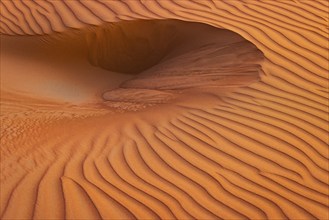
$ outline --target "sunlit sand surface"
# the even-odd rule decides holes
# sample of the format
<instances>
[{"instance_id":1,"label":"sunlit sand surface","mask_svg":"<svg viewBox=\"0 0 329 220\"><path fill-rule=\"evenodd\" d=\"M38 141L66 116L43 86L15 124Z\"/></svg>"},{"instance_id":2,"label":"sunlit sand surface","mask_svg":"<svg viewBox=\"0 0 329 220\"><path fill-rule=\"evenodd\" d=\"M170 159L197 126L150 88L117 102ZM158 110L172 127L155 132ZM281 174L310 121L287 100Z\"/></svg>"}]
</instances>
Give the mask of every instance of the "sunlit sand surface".
<instances>
[{"instance_id":1,"label":"sunlit sand surface","mask_svg":"<svg viewBox=\"0 0 329 220\"><path fill-rule=\"evenodd\" d=\"M170 0L80 1L17 1L1 0L1 12L1 156L0 211L1 219L314 219L329 219L328 89L329 85L328 28L328 2L320 0L244 1L195 0L183 1Z\"/></svg>"}]
</instances>

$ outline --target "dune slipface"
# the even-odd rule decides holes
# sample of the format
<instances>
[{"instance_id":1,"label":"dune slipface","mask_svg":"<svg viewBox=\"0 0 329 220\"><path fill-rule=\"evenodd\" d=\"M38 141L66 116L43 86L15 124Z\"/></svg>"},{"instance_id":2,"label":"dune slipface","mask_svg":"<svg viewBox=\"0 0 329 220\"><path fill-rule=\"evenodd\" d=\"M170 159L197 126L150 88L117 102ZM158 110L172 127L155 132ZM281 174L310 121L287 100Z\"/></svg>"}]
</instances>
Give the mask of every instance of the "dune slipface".
<instances>
[{"instance_id":1,"label":"dune slipface","mask_svg":"<svg viewBox=\"0 0 329 220\"><path fill-rule=\"evenodd\" d=\"M325 219L329 219L328 106L328 2L320 0L272 1L221 1L217 0L189 1L160 0L90 1L17 1L1 0L1 12L1 176L0 207L1 219Z\"/></svg>"}]
</instances>

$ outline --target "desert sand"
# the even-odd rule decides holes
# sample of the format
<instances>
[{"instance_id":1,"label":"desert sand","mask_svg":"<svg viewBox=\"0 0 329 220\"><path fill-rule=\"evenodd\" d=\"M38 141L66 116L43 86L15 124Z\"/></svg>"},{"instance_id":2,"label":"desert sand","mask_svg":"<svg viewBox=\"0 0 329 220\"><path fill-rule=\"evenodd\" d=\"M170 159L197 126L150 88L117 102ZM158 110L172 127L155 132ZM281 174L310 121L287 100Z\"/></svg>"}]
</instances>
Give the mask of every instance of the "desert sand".
<instances>
[{"instance_id":1,"label":"desert sand","mask_svg":"<svg viewBox=\"0 0 329 220\"><path fill-rule=\"evenodd\" d=\"M131 0L56 1L2 0L0 4L1 60L1 110L0 213L1 219L315 219L329 219L329 114L328 93L329 88L328 1L312 0Z\"/></svg>"}]
</instances>

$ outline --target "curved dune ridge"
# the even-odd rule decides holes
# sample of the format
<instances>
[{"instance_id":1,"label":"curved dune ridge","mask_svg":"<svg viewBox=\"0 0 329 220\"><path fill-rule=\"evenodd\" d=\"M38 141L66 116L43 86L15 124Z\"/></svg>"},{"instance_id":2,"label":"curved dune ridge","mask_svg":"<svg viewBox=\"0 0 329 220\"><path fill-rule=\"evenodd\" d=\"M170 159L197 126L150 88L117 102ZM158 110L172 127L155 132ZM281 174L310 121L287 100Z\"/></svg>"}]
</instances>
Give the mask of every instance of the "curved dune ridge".
<instances>
[{"instance_id":1,"label":"curved dune ridge","mask_svg":"<svg viewBox=\"0 0 329 220\"><path fill-rule=\"evenodd\" d=\"M182 0L68 1L16 1L2 0L0 30L2 34L14 36L1 36L4 43L1 50L2 69L1 96L1 219L232 219L329 219L328 91L329 87L328 67L328 2L320 0L250 1ZM211 48L190 36L186 37L198 50L179 48L179 44L163 43L157 59L125 66L122 58L114 62L95 48L103 48L101 39L107 39L105 22L114 23L114 29L120 29L120 25L141 20L175 21L180 31L189 24L179 25L183 21L199 25L211 25L219 34L230 33L225 39L226 44L233 36L244 37L226 46L228 57L240 57L232 63L241 62L238 66L229 65L231 59L221 55L226 54L216 42L208 30L204 32L206 40L214 40ZM68 64L56 69L61 60L81 53L69 52L55 63L52 70L46 65L33 69L30 63L49 58L41 52L27 59L27 51L43 51L31 46L20 52L20 42L40 42L42 35L73 30L94 29L88 36L90 50L80 50L87 53L86 62L75 61L81 65L77 71L86 74L94 71L101 79L94 81L98 90L104 75L112 71L125 72L134 75L110 75L119 78L112 89L104 85L102 105L97 102L80 104L65 100L59 90L45 95L40 88L48 88L47 80L52 81L73 68ZM107 107L126 106L123 110L131 110L131 103L153 104L142 111L137 105L138 111L111 112ZM213 77L223 73L225 64L229 66L228 78L222 78L212 85ZM49 79L37 81L35 70L49 72ZM239 42L245 44L247 52L251 51L251 58L235 55L244 52ZM15 53L21 63L11 69L9 62L14 63ZM21 67L22 74L17 74L17 80L12 76L22 64L30 66ZM67 79L70 87L77 78L75 73ZM235 74L246 74L250 70L247 78L230 77ZM9 45L17 45L17 49L9 52ZM18 85L26 90L13 90ZM238 81L234 88L227 85ZM32 77L24 77L24 70ZM78 91L90 92L86 87ZM203 54L214 54L213 59Z\"/></svg>"}]
</instances>

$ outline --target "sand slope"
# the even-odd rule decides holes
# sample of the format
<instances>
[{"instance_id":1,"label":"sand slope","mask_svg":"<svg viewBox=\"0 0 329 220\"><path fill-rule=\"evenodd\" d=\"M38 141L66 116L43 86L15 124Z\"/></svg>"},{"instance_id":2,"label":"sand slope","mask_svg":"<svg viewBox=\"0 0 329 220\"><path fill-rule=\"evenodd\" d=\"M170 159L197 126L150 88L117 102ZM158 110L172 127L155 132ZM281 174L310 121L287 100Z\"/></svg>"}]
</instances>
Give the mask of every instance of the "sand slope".
<instances>
[{"instance_id":1,"label":"sand slope","mask_svg":"<svg viewBox=\"0 0 329 220\"><path fill-rule=\"evenodd\" d=\"M234 31L257 46L267 58L262 64L264 74L259 81L237 90L200 101L199 105L188 105L192 100L185 97L174 102L149 108L139 112L127 112L123 114L107 114L102 108L62 106L3 92L1 102L1 219L134 219L246 219L329 219L328 111L328 2L319 0L271 1L207 1L165 1L133 1L4 1L0 2L1 12L0 32L9 35L44 34L108 22L139 19L176 19L203 23Z\"/></svg>"}]
</instances>

